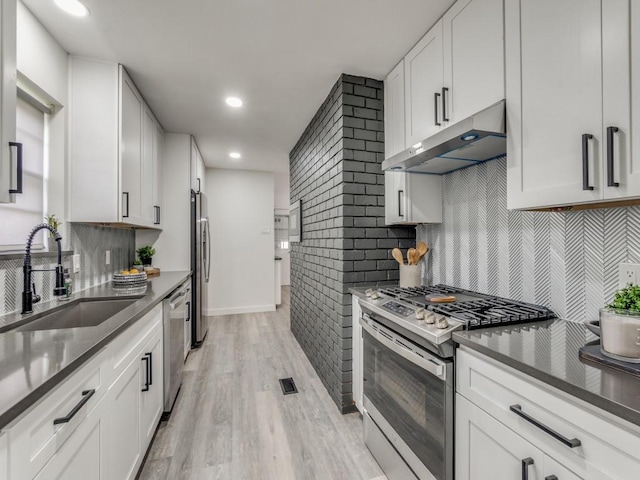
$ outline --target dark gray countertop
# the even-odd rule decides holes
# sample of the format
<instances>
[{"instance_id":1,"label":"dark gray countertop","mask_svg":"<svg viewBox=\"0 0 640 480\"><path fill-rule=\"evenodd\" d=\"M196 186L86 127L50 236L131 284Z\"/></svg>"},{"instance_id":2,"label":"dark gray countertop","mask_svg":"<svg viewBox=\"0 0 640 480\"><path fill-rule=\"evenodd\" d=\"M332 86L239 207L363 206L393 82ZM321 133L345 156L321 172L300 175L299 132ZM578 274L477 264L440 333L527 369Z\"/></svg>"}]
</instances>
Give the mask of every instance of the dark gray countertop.
<instances>
[{"instance_id":1,"label":"dark gray countertop","mask_svg":"<svg viewBox=\"0 0 640 480\"><path fill-rule=\"evenodd\" d=\"M159 276L149 279L147 289L143 297L98 326L52 330L16 332L14 329L0 334L0 409L0 429L5 427L108 344L114 338L146 314L191 275L190 271L164 272ZM133 296L115 289L108 283L85 290L74 295L71 301L77 298L124 298ZM13 314L0 318L0 326L24 318L19 314ZM58 302L48 302L49 308L57 306Z\"/></svg>"},{"instance_id":2,"label":"dark gray countertop","mask_svg":"<svg viewBox=\"0 0 640 480\"><path fill-rule=\"evenodd\" d=\"M455 332L452 337L454 341L505 364L628 421L640 426L640 378L582 361L578 354L579 348L588 342L598 339L581 323L557 319L508 327L499 327L476 330Z\"/></svg>"}]
</instances>

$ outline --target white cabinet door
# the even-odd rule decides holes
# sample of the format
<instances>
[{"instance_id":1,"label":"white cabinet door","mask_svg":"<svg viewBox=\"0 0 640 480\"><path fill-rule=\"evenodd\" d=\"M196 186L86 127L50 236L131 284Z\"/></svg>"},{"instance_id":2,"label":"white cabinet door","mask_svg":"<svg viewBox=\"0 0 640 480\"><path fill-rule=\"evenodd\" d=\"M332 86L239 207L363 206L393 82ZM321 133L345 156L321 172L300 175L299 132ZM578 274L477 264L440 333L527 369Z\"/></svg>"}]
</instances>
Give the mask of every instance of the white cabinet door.
<instances>
[{"instance_id":1,"label":"white cabinet door","mask_svg":"<svg viewBox=\"0 0 640 480\"><path fill-rule=\"evenodd\" d=\"M144 383L141 391L140 412L141 426L140 430L141 436L141 440L140 451L145 452L152 439L163 411L163 350L162 335L155 335L144 348L141 355L149 359L143 362L143 368L141 375Z\"/></svg>"},{"instance_id":2,"label":"white cabinet door","mask_svg":"<svg viewBox=\"0 0 640 480\"><path fill-rule=\"evenodd\" d=\"M456 393L455 453L455 468L457 480L511 480L525 478L523 474L523 462L530 463L526 467L529 480L543 480L544 454L532 445L460 395Z\"/></svg>"},{"instance_id":3,"label":"white cabinet door","mask_svg":"<svg viewBox=\"0 0 640 480\"><path fill-rule=\"evenodd\" d=\"M107 478L105 452L102 446L105 440L106 429L105 403L103 399L96 406L82 421L78 427L59 449L52 458L39 473L34 480L102 480Z\"/></svg>"},{"instance_id":4,"label":"white cabinet door","mask_svg":"<svg viewBox=\"0 0 640 480\"><path fill-rule=\"evenodd\" d=\"M143 379L140 374L141 358L135 358L112 385L109 390L109 424L108 443L109 459L108 463L109 471L109 478L127 480L135 477L139 461L141 460L140 403L141 390L143 386Z\"/></svg>"},{"instance_id":5,"label":"white cabinet door","mask_svg":"<svg viewBox=\"0 0 640 480\"><path fill-rule=\"evenodd\" d=\"M0 203L9 203L14 201L14 195L10 194L10 189L16 189L16 164L17 158L15 148L10 146L10 142L16 142L16 16L16 0L1 0L0 5L0 73L1 77L0 94L0 143Z\"/></svg>"},{"instance_id":6,"label":"white cabinet door","mask_svg":"<svg viewBox=\"0 0 640 480\"><path fill-rule=\"evenodd\" d=\"M405 145L411 146L434 134L442 128L442 116L441 99L443 83L443 55L442 32L442 21L439 21L418 43L406 56L404 60L405 76L405 124L406 132Z\"/></svg>"},{"instance_id":7,"label":"white cabinet door","mask_svg":"<svg viewBox=\"0 0 640 480\"><path fill-rule=\"evenodd\" d=\"M385 80L384 85L384 111L385 133L385 160L398 153L403 151L406 147L405 142L405 92L404 61L403 59L389 74Z\"/></svg>"},{"instance_id":8,"label":"white cabinet door","mask_svg":"<svg viewBox=\"0 0 640 480\"><path fill-rule=\"evenodd\" d=\"M406 199L406 174L402 172L385 171L385 221L387 225L402 223L406 221L407 204Z\"/></svg>"},{"instance_id":9,"label":"white cabinet door","mask_svg":"<svg viewBox=\"0 0 640 480\"><path fill-rule=\"evenodd\" d=\"M190 179L191 189L199 193L198 176L198 161L199 151L194 137L192 135L190 138L191 147L190 154Z\"/></svg>"},{"instance_id":10,"label":"white cabinet door","mask_svg":"<svg viewBox=\"0 0 640 480\"><path fill-rule=\"evenodd\" d=\"M503 0L458 0L443 17L444 87L442 102L443 119L445 126L466 118L488 107L505 98L504 79L504 17Z\"/></svg>"},{"instance_id":11,"label":"white cabinet door","mask_svg":"<svg viewBox=\"0 0 640 480\"><path fill-rule=\"evenodd\" d=\"M152 225L156 223L156 214L154 206L154 166L155 140L154 136L156 127L156 122L152 112L145 106L143 110L142 154L141 177L141 211L145 223Z\"/></svg>"},{"instance_id":12,"label":"white cabinet door","mask_svg":"<svg viewBox=\"0 0 640 480\"><path fill-rule=\"evenodd\" d=\"M184 325L184 357L186 361L188 355L191 348L192 331L191 320L191 301L187 301L186 304L185 318Z\"/></svg>"},{"instance_id":13,"label":"white cabinet door","mask_svg":"<svg viewBox=\"0 0 640 480\"><path fill-rule=\"evenodd\" d=\"M601 23L601 0L505 0L506 46L508 184L508 208L524 208L584 203L602 198L601 179L602 112Z\"/></svg>"},{"instance_id":14,"label":"white cabinet door","mask_svg":"<svg viewBox=\"0 0 640 480\"><path fill-rule=\"evenodd\" d=\"M9 478L8 447L8 432L0 432L0 478Z\"/></svg>"},{"instance_id":15,"label":"white cabinet door","mask_svg":"<svg viewBox=\"0 0 640 480\"><path fill-rule=\"evenodd\" d=\"M121 69L122 77L121 90L121 178L122 200L123 204L121 209L123 222L141 225L147 222L143 216L142 203L143 155L143 101L128 75Z\"/></svg>"},{"instance_id":16,"label":"white cabinet door","mask_svg":"<svg viewBox=\"0 0 640 480\"><path fill-rule=\"evenodd\" d=\"M413 174L402 172L386 171L385 176L385 221L387 225L398 224L436 223L442 223L442 202L441 177L436 175Z\"/></svg>"},{"instance_id":17,"label":"white cabinet door","mask_svg":"<svg viewBox=\"0 0 640 480\"><path fill-rule=\"evenodd\" d=\"M164 147L164 133L161 126L157 123L154 124L154 150L153 173L153 195L154 219L154 224L158 226L162 225L162 179Z\"/></svg>"},{"instance_id":18,"label":"white cabinet door","mask_svg":"<svg viewBox=\"0 0 640 480\"><path fill-rule=\"evenodd\" d=\"M197 184L199 191L205 191L205 181L206 169L204 161L199 150L197 150Z\"/></svg>"}]
</instances>

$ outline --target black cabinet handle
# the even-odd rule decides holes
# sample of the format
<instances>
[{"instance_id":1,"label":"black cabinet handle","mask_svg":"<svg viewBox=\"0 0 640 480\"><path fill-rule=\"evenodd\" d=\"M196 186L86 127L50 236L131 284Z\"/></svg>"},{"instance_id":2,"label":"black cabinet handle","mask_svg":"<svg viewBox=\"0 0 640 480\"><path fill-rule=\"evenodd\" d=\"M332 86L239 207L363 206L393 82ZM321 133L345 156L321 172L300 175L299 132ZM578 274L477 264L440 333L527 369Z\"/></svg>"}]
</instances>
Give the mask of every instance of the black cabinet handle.
<instances>
[{"instance_id":1,"label":"black cabinet handle","mask_svg":"<svg viewBox=\"0 0 640 480\"><path fill-rule=\"evenodd\" d=\"M202 192L201 191L201 179L199 178L197 178L198 189L198 193Z\"/></svg>"},{"instance_id":2,"label":"black cabinet handle","mask_svg":"<svg viewBox=\"0 0 640 480\"><path fill-rule=\"evenodd\" d=\"M398 215L399 217L403 217L404 216L402 212L402 197L404 193L403 190L398 190Z\"/></svg>"},{"instance_id":3,"label":"black cabinet handle","mask_svg":"<svg viewBox=\"0 0 640 480\"><path fill-rule=\"evenodd\" d=\"M434 95L434 110L435 118L434 122L436 126L441 126L441 124L438 120L438 105L439 101L440 93L436 92Z\"/></svg>"},{"instance_id":4,"label":"black cabinet handle","mask_svg":"<svg viewBox=\"0 0 640 480\"><path fill-rule=\"evenodd\" d=\"M129 217L129 192L122 192L124 204L126 205L126 216L123 211L122 217L124 218Z\"/></svg>"},{"instance_id":5,"label":"black cabinet handle","mask_svg":"<svg viewBox=\"0 0 640 480\"><path fill-rule=\"evenodd\" d=\"M154 223L156 225L160 224L160 207L158 206L154 206L154 212L155 216Z\"/></svg>"},{"instance_id":6,"label":"black cabinet handle","mask_svg":"<svg viewBox=\"0 0 640 480\"><path fill-rule=\"evenodd\" d=\"M558 477L557 476L552 474L553 475L546 476L544 480L558 480Z\"/></svg>"},{"instance_id":7,"label":"black cabinet handle","mask_svg":"<svg viewBox=\"0 0 640 480\"><path fill-rule=\"evenodd\" d=\"M189 322L191 319L191 302L186 302L186 309L187 315L185 321L185 322Z\"/></svg>"},{"instance_id":8,"label":"black cabinet handle","mask_svg":"<svg viewBox=\"0 0 640 480\"><path fill-rule=\"evenodd\" d=\"M594 190L594 187L589 185L589 159L588 148L589 140L593 139L593 134L582 134L582 151L583 183L583 190Z\"/></svg>"},{"instance_id":9,"label":"black cabinet handle","mask_svg":"<svg viewBox=\"0 0 640 480\"><path fill-rule=\"evenodd\" d=\"M17 154L16 165L17 163L16 188L14 189L10 189L8 193L15 194L23 194L23 144L16 142L9 142L10 147L17 147Z\"/></svg>"},{"instance_id":10,"label":"black cabinet handle","mask_svg":"<svg viewBox=\"0 0 640 480\"><path fill-rule=\"evenodd\" d=\"M446 100L447 92L450 90L446 87L442 87L442 99L443 117L443 121L448 122L449 120L447 111Z\"/></svg>"},{"instance_id":11,"label":"black cabinet handle","mask_svg":"<svg viewBox=\"0 0 640 480\"><path fill-rule=\"evenodd\" d=\"M619 183L614 181L614 135L619 131L619 127L611 126L607 128L607 187L619 187Z\"/></svg>"},{"instance_id":12,"label":"black cabinet handle","mask_svg":"<svg viewBox=\"0 0 640 480\"><path fill-rule=\"evenodd\" d=\"M55 425L59 424L68 423L78 412L89 400L95 393L95 389L86 390L82 391L82 398L66 416L54 419L53 424Z\"/></svg>"},{"instance_id":13,"label":"black cabinet handle","mask_svg":"<svg viewBox=\"0 0 640 480\"><path fill-rule=\"evenodd\" d=\"M146 363L145 364L145 386L140 390L143 392L149 391L150 382L149 381L149 358L146 353L145 355L141 360Z\"/></svg>"},{"instance_id":14,"label":"black cabinet handle","mask_svg":"<svg viewBox=\"0 0 640 480\"><path fill-rule=\"evenodd\" d=\"M548 427L529 415L522 411L522 407L517 404L510 406L510 410L519 416L543 431L570 448L574 448L581 445L581 441L577 438L569 439L560 434Z\"/></svg>"},{"instance_id":15,"label":"black cabinet handle","mask_svg":"<svg viewBox=\"0 0 640 480\"><path fill-rule=\"evenodd\" d=\"M526 457L528 458L522 459L522 480L528 480L529 476L528 475L529 466L534 464L534 460L530 457Z\"/></svg>"},{"instance_id":16,"label":"black cabinet handle","mask_svg":"<svg viewBox=\"0 0 640 480\"><path fill-rule=\"evenodd\" d=\"M161 222L161 207L159 206L157 206L157 219L159 225Z\"/></svg>"},{"instance_id":17,"label":"black cabinet handle","mask_svg":"<svg viewBox=\"0 0 640 480\"><path fill-rule=\"evenodd\" d=\"M148 362L149 367L148 376L148 384L151 386L153 383L153 367L152 352L149 352L144 355L148 357L149 361Z\"/></svg>"}]
</instances>

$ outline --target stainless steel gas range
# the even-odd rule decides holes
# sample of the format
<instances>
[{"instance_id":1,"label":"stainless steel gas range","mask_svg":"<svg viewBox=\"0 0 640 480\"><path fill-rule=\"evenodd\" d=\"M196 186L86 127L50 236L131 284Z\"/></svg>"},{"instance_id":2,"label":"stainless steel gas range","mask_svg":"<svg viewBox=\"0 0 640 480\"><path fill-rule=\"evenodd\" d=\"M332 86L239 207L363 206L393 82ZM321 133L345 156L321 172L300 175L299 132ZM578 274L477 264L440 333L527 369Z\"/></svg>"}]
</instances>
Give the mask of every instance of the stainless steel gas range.
<instances>
[{"instance_id":1,"label":"stainless steel gas range","mask_svg":"<svg viewBox=\"0 0 640 480\"><path fill-rule=\"evenodd\" d=\"M481 328L542 320L555 317L554 313L543 307L456 288L444 284L430 287L402 288L383 288L367 291L367 298L360 300L362 315L360 319L363 335L363 377L365 442L390 480L453 480L454 363L454 345L451 334L456 330Z\"/></svg>"}]
</instances>

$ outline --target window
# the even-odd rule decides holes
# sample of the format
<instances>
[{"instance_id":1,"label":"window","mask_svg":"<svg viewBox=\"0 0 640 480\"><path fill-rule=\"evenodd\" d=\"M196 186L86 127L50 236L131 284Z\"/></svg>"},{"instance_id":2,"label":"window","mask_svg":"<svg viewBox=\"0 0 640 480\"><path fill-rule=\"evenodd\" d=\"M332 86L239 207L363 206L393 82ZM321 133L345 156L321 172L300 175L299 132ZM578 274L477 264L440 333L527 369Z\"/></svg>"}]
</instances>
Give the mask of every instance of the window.
<instances>
[{"instance_id":1,"label":"window","mask_svg":"<svg viewBox=\"0 0 640 480\"><path fill-rule=\"evenodd\" d=\"M17 141L23 144L23 194L16 195L16 202L12 204L0 204L0 250L18 250L24 248L28 234L35 225L43 222L46 184L45 171L46 134L45 129L45 114L27 102L19 98L17 102L16 123L17 130L16 135ZM44 231L38 233L33 244L34 249L42 249L45 236L48 232Z\"/></svg>"}]
</instances>

